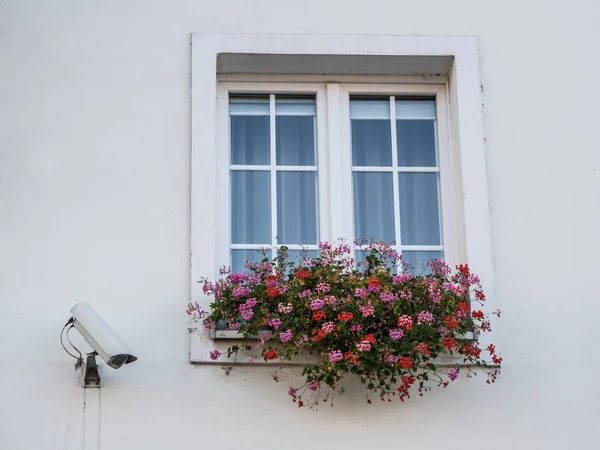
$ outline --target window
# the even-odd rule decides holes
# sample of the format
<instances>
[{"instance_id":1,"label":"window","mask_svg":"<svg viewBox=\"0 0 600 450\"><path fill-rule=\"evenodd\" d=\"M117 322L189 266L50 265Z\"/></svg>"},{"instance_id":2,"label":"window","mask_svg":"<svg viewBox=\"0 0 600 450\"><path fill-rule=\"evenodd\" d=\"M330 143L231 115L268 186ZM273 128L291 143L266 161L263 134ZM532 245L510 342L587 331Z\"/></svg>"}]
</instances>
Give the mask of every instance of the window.
<instances>
[{"instance_id":1,"label":"window","mask_svg":"<svg viewBox=\"0 0 600 450\"><path fill-rule=\"evenodd\" d=\"M364 259L364 247L359 243L371 239L390 243L417 272L425 270L425 262L433 258L453 259L452 192L442 195L448 184L450 169L445 90L443 85L304 83L300 81L292 84L270 83L221 83L218 94L220 123L219 138L220 157L219 204L223 207L218 226L220 265L231 265L234 271L242 271L246 260L257 261L263 258L257 249L287 246L292 259L316 255L319 241L346 238L348 242L359 242L354 249L357 261ZM328 205L337 205L343 220L335 220Z\"/></svg>"},{"instance_id":2,"label":"window","mask_svg":"<svg viewBox=\"0 0 600 450\"><path fill-rule=\"evenodd\" d=\"M381 198L373 198L368 189L378 189L378 183L392 183L386 203L393 202L393 234L404 256L418 263L429 256L426 252L441 252L448 263L468 263L484 282L490 309L494 310L494 282L482 112L479 48L478 38L466 36L412 36L210 33L192 34L191 95L191 279L191 300L207 310L212 299L204 295L197 280L203 277L217 278L219 266L230 264L233 250L242 261L264 237L251 235L250 223L266 228L270 245L276 236L295 245L313 245L312 236L293 228L296 219L285 222L283 207L289 212L287 184L299 185L299 174L294 181L282 180L277 192L277 177L303 172L305 177L316 177L314 189L317 212L310 216L295 209L295 218L316 220L317 241L341 237L353 243L356 229L385 226L366 217L355 228L354 179L377 177L377 184L363 182L363 199L356 200L361 207L376 209ZM230 186L232 172L236 172L241 183L265 171L263 190L268 190L269 219L247 216L243 233L232 240ZM389 130L389 142L384 141L391 160L369 160L374 153L352 155L360 150L360 137L352 138L351 108L360 121L356 106L366 101L389 103L389 117L371 118L382 123L357 124L354 134L377 133L378 126ZM230 99L239 113L237 135L242 137L251 122L262 123L263 132L244 139L264 140L256 146L266 151L266 124L268 120L268 163L263 165L265 154L246 153L230 158ZM216 347L223 351L228 343L212 340L208 330L190 336L190 361L210 363L209 352ZM302 132L303 141L314 144L315 165L302 159L277 161L277 136L281 154L289 152L289 135ZM311 114L315 135L310 141L309 118L299 114L299 106L286 125L276 126L285 114L276 114L277 104L315 101ZM434 100L435 122L428 115L409 118L398 113L396 104L408 106L410 101L418 102L423 115ZM418 157L405 148L416 143L430 151L420 151ZM431 126L434 130L435 164L431 150ZM355 248L356 256L361 257L360 248ZM264 111L268 100L269 115ZM438 205L436 226L435 201ZM437 177L437 191L432 187Z\"/></svg>"}]
</instances>

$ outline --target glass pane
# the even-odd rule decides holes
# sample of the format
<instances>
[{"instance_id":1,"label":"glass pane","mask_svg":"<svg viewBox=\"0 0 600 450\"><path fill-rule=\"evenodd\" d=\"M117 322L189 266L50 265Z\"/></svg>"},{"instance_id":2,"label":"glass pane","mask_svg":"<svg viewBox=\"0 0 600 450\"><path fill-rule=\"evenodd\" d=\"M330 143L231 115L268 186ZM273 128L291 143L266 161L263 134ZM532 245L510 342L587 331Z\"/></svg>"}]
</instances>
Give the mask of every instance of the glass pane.
<instances>
[{"instance_id":1,"label":"glass pane","mask_svg":"<svg viewBox=\"0 0 600 450\"><path fill-rule=\"evenodd\" d=\"M316 188L316 172L298 172L286 171L277 173L277 238L279 244L317 244L317 211Z\"/></svg>"},{"instance_id":2,"label":"glass pane","mask_svg":"<svg viewBox=\"0 0 600 450\"><path fill-rule=\"evenodd\" d=\"M399 173L400 212L401 224L401 241L403 245L440 245L440 224L438 194L438 173Z\"/></svg>"},{"instance_id":3,"label":"glass pane","mask_svg":"<svg viewBox=\"0 0 600 450\"><path fill-rule=\"evenodd\" d=\"M291 100L276 100L276 157L278 165L311 166L315 166L315 127L316 105L315 100L289 99Z\"/></svg>"},{"instance_id":4,"label":"glass pane","mask_svg":"<svg viewBox=\"0 0 600 450\"><path fill-rule=\"evenodd\" d=\"M354 196L354 216L355 238L360 240L366 238L391 243L395 240L394 231L394 216L393 181L391 173L371 172L353 172Z\"/></svg>"},{"instance_id":5,"label":"glass pane","mask_svg":"<svg viewBox=\"0 0 600 450\"><path fill-rule=\"evenodd\" d=\"M242 99L231 99L230 105L231 163L235 165L255 165L270 164L270 147L269 106L268 99L263 100L259 99L248 100Z\"/></svg>"},{"instance_id":6,"label":"glass pane","mask_svg":"<svg viewBox=\"0 0 600 450\"><path fill-rule=\"evenodd\" d=\"M259 263L265 257L260 251L256 250L237 250L231 250L231 263L232 273L242 272L244 269L246 261L256 262ZM270 251L266 255L269 259L272 256Z\"/></svg>"},{"instance_id":7,"label":"glass pane","mask_svg":"<svg viewBox=\"0 0 600 450\"><path fill-rule=\"evenodd\" d=\"M399 166L420 167L437 167L435 141L435 121L431 120L396 120L396 128L398 148L398 162Z\"/></svg>"},{"instance_id":8,"label":"glass pane","mask_svg":"<svg viewBox=\"0 0 600 450\"><path fill-rule=\"evenodd\" d=\"M409 264L413 267L406 270L417 275L423 274L424 275L430 273L430 268L426 266L427 261L434 259L442 259L443 257L441 251L410 251L402 250L402 259L404 263Z\"/></svg>"},{"instance_id":9,"label":"glass pane","mask_svg":"<svg viewBox=\"0 0 600 450\"><path fill-rule=\"evenodd\" d=\"M352 144L353 166L392 166L390 108L390 104L388 100L351 100L350 105L351 128Z\"/></svg>"},{"instance_id":10,"label":"glass pane","mask_svg":"<svg viewBox=\"0 0 600 450\"><path fill-rule=\"evenodd\" d=\"M232 243L239 244L245 243L271 245L271 237L270 171L231 171L231 229Z\"/></svg>"}]
</instances>

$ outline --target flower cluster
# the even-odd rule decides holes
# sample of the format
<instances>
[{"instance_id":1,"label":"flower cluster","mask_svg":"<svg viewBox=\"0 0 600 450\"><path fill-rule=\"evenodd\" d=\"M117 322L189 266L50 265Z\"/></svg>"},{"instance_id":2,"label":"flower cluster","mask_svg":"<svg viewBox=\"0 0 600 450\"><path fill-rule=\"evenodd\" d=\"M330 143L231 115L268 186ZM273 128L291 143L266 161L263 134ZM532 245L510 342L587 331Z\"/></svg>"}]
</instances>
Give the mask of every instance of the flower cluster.
<instances>
[{"instance_id":1,"label":"flower cluster","mask_svg":"<svg viewBox=\"0 0 600 450\"><path fill-rule=\"evenodd\" d=\"M422 393L428 390L431 383L445 387L464 373L468 376L474 368L483 370L488 376L486 381L494 383L502 360L493 344L486 348L491 360L482 359L482 349L468 335L489 331L491 327L490 315L499 315L498 311L486 314L482 310L486 298L478 278L467 265L459 265L454 272L444 261L429 261L426 273L412 273L392 249L383 243L371 243L367 248L366 260L358 265L350 256L350 247L346 244L320 243L320 255L313 259L305 258L300 262L289 261L286 247L280 248L274 261L266 257L259 263L248 263L246 272L233 274L225 269L217 282L202 280L204 293L214 297L210 313L202 312L197 305L190 305L188 313L202 318L207 328L224 321L246 338L244 349L257 350L264 360L293 360L304 352L317 356L318 363L304 367L305 384L301 387L290 387L290 396L302 407L302 396L308 390L319 396L324 387L340 391L343 380L350 374L357 376L369 390L378 392L383 400L395 395L402 400L408 397L413 388ZM436 358L446 354L458 356L463 365L461 369L436 366ZM217 349L209 354L215 361L222 355ZM235 353L240 347L229 348L228 354ZM257 335L263 336L260 342L251 339Z\"/></svg>"}]
</instances>

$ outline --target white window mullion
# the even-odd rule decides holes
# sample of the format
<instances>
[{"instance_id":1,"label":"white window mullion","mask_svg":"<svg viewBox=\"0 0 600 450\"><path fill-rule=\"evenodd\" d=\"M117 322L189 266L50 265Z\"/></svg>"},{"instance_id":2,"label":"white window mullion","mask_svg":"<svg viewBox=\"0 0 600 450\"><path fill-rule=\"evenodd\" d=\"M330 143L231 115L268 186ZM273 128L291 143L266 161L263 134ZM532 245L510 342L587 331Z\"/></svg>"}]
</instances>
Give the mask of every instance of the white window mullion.
<instances>
[{"instance_id":1,"label":"white window mullion","mask_svg":"<svg viewBox=\"0 0 600 450\"><path fill-rule=\"evenodd\" d=\"M352 244L354 240L353 203L352 168L352 157L350 137L350 121L349 94L345 89L341 91L339 83L329 83L326 88L327 102L328 145L329 159L329 180L331 239L344 238L354 251L354 247Z\"/></svg>"},{"instance_id":2,"label":"white window mullion","mask_svg":"<svg viewBox=\"0 0 600 450\"><path fill-rule=\"evenodd\" d=\"M315 129L316 159L317 163L314 169L317 173L317 206L318 228L318 241L331 241L332 237L330 225L330 204L331 200L330 195L330 175L329 171L330 165L328 138L330 132L327 128L328 124L327 115L327 100L326 92L323 86L319 88L316 97L316 118Z\"/></svg>"},{"instance_id":3,"label":"white window mullion","mask_svg":"<svg viewBox=\"0 0 600 450\"><path fill-rule=\"evenodd\" d=\"M271 244L273 248L273 257L277 256L275 248L277 244L277 192L276 153L276 126L275 103L275 94L269 94L270 136L270 156L271 202Z\"/></svg>"},{"instance_id":4,"label":"white window mullion","mask_svg":"<svg viewBox=\"0 0 600 450\"><path fill-rule=\"evenodd\" d=\"M390 109L391 131L392 157L392 166L394 207L395 240L395 250L401 255L402 252L400 214L399 186L398 173L397 135L396 134L396 117L395 96L390 96Z\"/></svg>"}]
</instances>

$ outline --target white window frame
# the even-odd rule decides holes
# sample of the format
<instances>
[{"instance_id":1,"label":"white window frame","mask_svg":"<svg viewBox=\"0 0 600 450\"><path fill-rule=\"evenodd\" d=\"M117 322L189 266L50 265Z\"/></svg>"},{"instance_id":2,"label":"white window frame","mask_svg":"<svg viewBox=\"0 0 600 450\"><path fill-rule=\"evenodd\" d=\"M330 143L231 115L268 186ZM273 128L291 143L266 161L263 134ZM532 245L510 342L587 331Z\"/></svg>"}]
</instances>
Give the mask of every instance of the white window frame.
<instances>
[{"instance_id":1,"label":"white window frame","mask_svg":"<svg viewBox=\"0 0 600 450\"><path fill-rule=\"evenodd\" d=\"M203 277L216 278L221 260L223 207L228 208L229 201L223 202L217 180L224 179L219 158L230 155L220 147L218 137L222 132L223 123L219 123L217 99L221 99L217 66L217 55L224 53L289 55L354 55L358 58L365 55L453 57L453 65L449 73L417 80L413 77L373 76L372 81L387 82L391 85L359 85L360 89L382 89L387 94L394 93L389 88L402 83L414 84L444 82L444 94L447 101L435 103L447 107L451 173L442 183L452 189L442 188L441 204L447 206L446 194L451 196L453 230L463 230L459 240L453 235L454 261L468 263L481 278L488 298L486 310L495 310L493 262L483 132L478 46L476 37L446 36L285 35L194 33L192 37L192 159L191 180L191 300L207 310L211 299L203 294L197 280ZM333 131L345 126L345 117L333 113L339 110L343 86L337 83L361 81L361 76L321 74L317 72L306 78L318 85L328 81L325 88L327 116L326 132L319 132L318 148L328 150L326 158L328 164L336 164L335 157L345 157L342 152L330 151L335 145L350 149L349 142L341 142ZM209 352L215 348L225 350L230 343L215 341L207 330L191 334L189 359L193 362L210 362ZM267 81L265 88L272 89L270 82L293 82L296 90L298 77L287 75L248 75L240 68L239 73L222 76L221 81L238 79ZM319 204L319 216L323 218L322 209L330 209L330 229L338 229L335 203L330 201L328 206ZM495 332L484 334L479 343L483 348L494 339ZM330 191L336 180L329 179L326 183ZM442 220L449 221L448 213L444 211ZM330 235L320 234L320 239L330 239ZM448 245L448 237L444 235L444 247ZM349 149L345 158L351 158ZM351 229L347 237L354 236Z\"/></svg>"}]
</instances>

